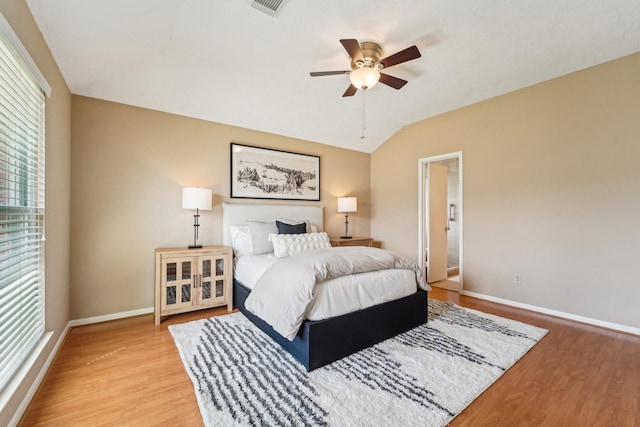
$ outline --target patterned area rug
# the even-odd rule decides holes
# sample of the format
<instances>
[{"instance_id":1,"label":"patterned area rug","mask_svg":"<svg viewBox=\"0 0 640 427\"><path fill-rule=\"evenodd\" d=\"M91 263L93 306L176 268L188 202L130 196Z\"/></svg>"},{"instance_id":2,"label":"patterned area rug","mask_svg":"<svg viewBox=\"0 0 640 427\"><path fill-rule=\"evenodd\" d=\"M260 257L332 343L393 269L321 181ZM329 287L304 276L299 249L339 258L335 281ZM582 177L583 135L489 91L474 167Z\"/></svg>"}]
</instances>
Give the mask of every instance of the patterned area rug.
<instances>
[{"instance_id":1,"label":"patterned area rug","mask_svg":"<svg viewBox=\"0 0 640 427\"><path fill-rule=\"evenodd\" d=\"M309 373L292 357L240 313L232 314L169 326L188 374L193 381L198 402L205 426L243 425L268 426L278 425L295 426L381 426L400 425L445 426L543 337L547 330L447 303L429 299L429 323Z\"/></svg>"}]
</instances>

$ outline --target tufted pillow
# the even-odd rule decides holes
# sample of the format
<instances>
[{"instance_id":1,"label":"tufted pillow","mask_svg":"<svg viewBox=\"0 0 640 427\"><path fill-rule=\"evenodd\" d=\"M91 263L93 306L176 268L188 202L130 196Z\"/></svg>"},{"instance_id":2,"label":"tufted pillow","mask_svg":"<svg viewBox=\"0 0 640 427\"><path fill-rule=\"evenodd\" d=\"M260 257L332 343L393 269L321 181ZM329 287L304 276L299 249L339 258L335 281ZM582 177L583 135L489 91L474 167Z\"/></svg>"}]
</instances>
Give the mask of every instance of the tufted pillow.
<instances>
[{"instance_id":1,"label":"tufted pillow","mask_svg":"<svg viewBox=\"0 0 640 427\"><path fill-rule=\"evenodd\" d=\"M303 251L326 248L330 248L331 246L329 238L326 232L319 233L295 234L272 234L269 236L274 248L274 256L277 258L283 258Z\"/></svg>"}]
</instances>

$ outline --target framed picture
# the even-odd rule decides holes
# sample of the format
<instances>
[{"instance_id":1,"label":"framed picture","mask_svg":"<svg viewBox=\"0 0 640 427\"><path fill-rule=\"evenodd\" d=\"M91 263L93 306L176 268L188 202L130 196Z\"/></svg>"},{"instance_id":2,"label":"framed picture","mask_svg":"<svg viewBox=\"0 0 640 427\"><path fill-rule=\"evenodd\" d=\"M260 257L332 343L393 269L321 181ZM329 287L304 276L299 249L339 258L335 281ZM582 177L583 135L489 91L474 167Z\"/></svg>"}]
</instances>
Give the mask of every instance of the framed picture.
<instances>
[{"instance_id":1,"label":"framed picture","mask_svg":"<svg viewBox=\"0 0 640 427\"><path fill-rule=\"evenodd\" d=\"M320 160L319 156L308 155L231 143L231 178L231 198L273 199L286 200L303 200L320 201Z\"/></svg>"}]
</instances>

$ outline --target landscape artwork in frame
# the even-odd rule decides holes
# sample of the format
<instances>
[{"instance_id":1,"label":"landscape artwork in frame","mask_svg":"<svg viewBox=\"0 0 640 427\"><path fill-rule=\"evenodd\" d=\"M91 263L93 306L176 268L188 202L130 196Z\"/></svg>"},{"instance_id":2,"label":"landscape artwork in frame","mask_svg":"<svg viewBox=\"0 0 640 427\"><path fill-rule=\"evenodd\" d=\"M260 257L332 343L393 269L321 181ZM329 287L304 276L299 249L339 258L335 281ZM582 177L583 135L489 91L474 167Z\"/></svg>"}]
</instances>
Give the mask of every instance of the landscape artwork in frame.
<instances>
[{"instance_id":1,"label":"landscape artwork in frame","mask_svg":"<svg viewBox=\"0 0 640 427\"><path fill-rule=\"evenodd\" d=\"M320 180L320 160L319 156L308 155L231 143L231 198L240 198L295 200L303 200L320 201L320 196L319 184Z\"/></svg>"}]
</instances>

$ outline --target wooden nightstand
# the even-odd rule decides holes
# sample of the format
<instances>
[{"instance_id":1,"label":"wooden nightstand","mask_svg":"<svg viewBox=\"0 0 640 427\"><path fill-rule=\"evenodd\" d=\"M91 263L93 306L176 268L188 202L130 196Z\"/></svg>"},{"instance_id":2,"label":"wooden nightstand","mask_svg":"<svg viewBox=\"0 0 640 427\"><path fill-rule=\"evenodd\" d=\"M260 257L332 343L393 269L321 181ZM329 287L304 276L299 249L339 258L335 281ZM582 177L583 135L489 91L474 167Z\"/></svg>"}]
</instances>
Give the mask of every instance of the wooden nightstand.
<instances>
[{"instance_id":1,"label":"wooden nightstand","mask_svg":"<svg viewBox=\"0 0 640 427\"><path fill-rule=\"evenodd\" d=\"M330 238L330 242L333 247L346 246L373 246L373 239L365 237L353 237L349 239L341 238Z\"/></svg>"},{"instance_id":2,"label":"wooden nightstand","mask_svg":"<svg viewBox=\"0 0 640 427\"><path fill-rule=\"evenodd\" d=\"M163 316L218 306L227 305L228 311L232 311L233 307L232 287L233 249L225 246L205 246L201 249L173 248L155 249L155 324L159 325Z\"/></svg>"}]
</instances>

